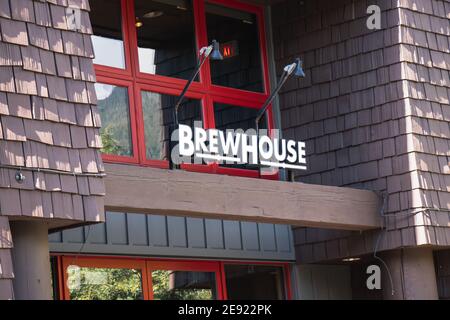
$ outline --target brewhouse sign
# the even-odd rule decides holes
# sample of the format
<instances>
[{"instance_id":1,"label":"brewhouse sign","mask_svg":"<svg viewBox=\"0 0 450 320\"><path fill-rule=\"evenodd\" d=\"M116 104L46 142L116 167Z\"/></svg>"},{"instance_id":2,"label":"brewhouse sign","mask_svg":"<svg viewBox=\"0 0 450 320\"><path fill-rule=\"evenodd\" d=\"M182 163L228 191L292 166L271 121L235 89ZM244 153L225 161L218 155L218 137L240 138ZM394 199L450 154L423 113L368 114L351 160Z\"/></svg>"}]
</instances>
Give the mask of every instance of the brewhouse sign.
<instances>
[{"instance_id":1,"label":"brewhouse sign","mask_svg":"<svg viewBox=\"0 0 450 320\"><path fill-rule=\"evenodd\" d=\"M173 132L171 140L179 142L172 151L172 161L177 164L186 163L190 163L199 164L212 161L221 163L232 164L247 164L278 168L306 170L305 143L303 142L278 138L279 134L279 130L259 130L258 135L255 129L250 129L245 131L241 129L224 131L216 129L204 130L198 122L192 127L185 125L179 125L178 129Z\"/></svg>"}]
</instances>

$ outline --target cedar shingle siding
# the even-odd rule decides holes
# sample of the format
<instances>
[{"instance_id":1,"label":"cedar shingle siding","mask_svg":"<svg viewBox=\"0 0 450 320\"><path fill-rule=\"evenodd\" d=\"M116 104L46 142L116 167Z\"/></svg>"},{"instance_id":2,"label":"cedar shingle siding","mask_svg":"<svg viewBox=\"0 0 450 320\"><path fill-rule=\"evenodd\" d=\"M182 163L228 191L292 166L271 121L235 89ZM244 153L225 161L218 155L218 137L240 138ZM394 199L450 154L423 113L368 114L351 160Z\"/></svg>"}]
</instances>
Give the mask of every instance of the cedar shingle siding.
<instances>
[{"instance_id":1,"label":"cedar shingle siding","mask_svg":"<svg viewBox=\"0 0 450 320\"><path fill-rule=\"evenodd\" d=\"M377 190L386 194L385 214L390 216L384 220L387 228L380 242L379 250L418 245L450 245L450 73L450 1L444 0L352 1L323 1L308 1L302 6L297 2L286 1L273 7L275 57L278 70L299 54L305 61L307 79L291 82L280 95L282 121L285 137L306 141L309 169L296 178L303 182ZM373 252L379 231L360 233L302 228L295 230L298 259L303 263ZM368 30L366 9L369 4L378 4L382 11L381 30Z\"/></svg>"},{"instance_id":2,"label":"cedar shingle siding","mask_svg":"<svg viewBox=\"0 0 450 320\"><path fill-rule=\"evenodd\" d=\"M49 0L45 1L19 0L0 0L0 166L0 256L0 299L12 297L12 288L9 280L12 276L10 252L11 238L7 216L26 216L45 219L60 219L57 226L104 221L103 204L104 187L101 175L104 171L99 149L101 145L99 134L100 124L94 89L95 76L92 62L93 54L91 39L92 30L89 19L89 0ZM70 31L67 23L66 10L69 6L81 9L81 30ZM18 166L30 169L48 169L41 171L23 169L25 180L21 185L15 181L16 169L9 166Z\"/></svg>"}]
</instances>

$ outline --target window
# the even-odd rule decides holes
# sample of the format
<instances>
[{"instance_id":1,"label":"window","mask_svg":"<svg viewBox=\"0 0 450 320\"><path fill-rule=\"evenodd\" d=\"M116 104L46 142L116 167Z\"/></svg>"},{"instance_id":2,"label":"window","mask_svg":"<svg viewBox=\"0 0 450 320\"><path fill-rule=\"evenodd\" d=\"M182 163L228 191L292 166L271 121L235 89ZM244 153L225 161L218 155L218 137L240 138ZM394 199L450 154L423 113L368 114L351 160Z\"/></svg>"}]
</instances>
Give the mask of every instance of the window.
<instances>
[{"instance_id":1,"label":"window","mask_svg":"<svg viewBox=\"0 0 450 320\"><path fill-rule=\"evenodd\" d=\"M259 41L258 20L256 15L244 11L232 9L219 5L208 3L206 6L206 17L209 43L214 39L221 43L224 56L224 60L220 62L211 62L211 76L213 84L234 88L259 92L264 92L261 58L261 49Z\"/></svg>"},{"instance_id":2,"label":"window","mask_svg":"<svg viewBox=\"0 0 450 320\"><path fill-rule=\"evenodd\" d=\"M189 79L197 63L194 21L194 15L191 1L159 1L135 0L135 9L139 67L140 72L184 79Z\"/></svg>"},{"instance_id":3,"label":"window","mask_svg":"<svg viewBox=\"0 0 450 320\"><path fill-rule=\"evenodd\" d=\"M174 105L196 65L199 48L209 45L213 39L220 41L224 60L204 64L198 76L188 91L178 114L180 122L193 126L196 120L205 128L228 128L251 124L252 118L267 99L269 90L264 35L263 11L261 7L241 3L236 1L206 0L91 0L91 21L94 33L93 40L96 57L94 61L98 84L96 88L102 124L103 157L106 162L123 162L164 168L168 168L169 130L174 121ZM187 170L258 177L258 172L249 166L223 165L211 162L200 164L183 164L181 168ZM232 109L238 120L233 125L224 116ZM263 125L272 129L271 110ZM108 15L104 14L104 7L108 7Z\"/></svg>"},{"instance_id":4,"label":"window","mask_svg":"<svg viewBox=\"0 0 450 320\"><path fill-rule=\"evenodd\" d=\"M120 0L96 0L91 2L91 18L93 33L92 39L95 55L94 63L100 65L118 68L121 69L125 69L125 51L122 30L122 9ZM108 8L108 14L104 13L105 8Z\"/></svg>"},{"instance_id":5,"label":"window","mask_svg":"<svg viewBox=\"0 0 450 320\"><path fill-rule=\"evenodd\" d=\"M144 300L149 299L148 280L144 261L136 260L102 259L94 260L84 257L61 257L61 266L62 274L60 278L63 283L61 293L61 298L69 300Z\"/></svg>"},{"instance_id":6,"label":"window","mask_svg":"<svg viewBox=\"0 0 450 320\"><path fill-rule=\"evenodd\" d=\"M216 281L214 272L179 271L169 270L154 270L152 273L152 278L153 296L154 300L213 300L217 299Z\"/></svg>"},{"instance_id":7,"label":"window","mask_svg":"<svg viewBox=\"0 0 450 320\"><path fill-rule=\"evenodd\" d=\"M61 284L58 277L59 277L58 270L59 264L58 257L54 256L50 256L51 275L52 293L52 299L54 300L58 300L62 297L59 296L59 292Z\"/></svg>"},{"instance_id":8,"label":"window","mask_svg":"<svg viewBox=\"0 0 450 320\"><path fill-rule=\"evenodd\" d=\"M71 300L143 300L142 279L141 271L136 269L120 268L98 268L80 267L76 265L72 265L67 268L68 279L67 283Z\"/></svg>"},{"instance_id":9,"label":"window","mask_svg":"<svg viewBox=\"0 0 450 320\"><path fill-rule=\"evenodd\" d=\"M221 103L214 103L214 111L216 128L225 131L228 129L232 129L237 130L241 129L245 131L250 129L254 129L256 134L256 127L255 118L257 117L258 109L238 106ZM257 165L233 163L224 163L219 166L223 167L253 170L258 170ZM264 116L259 123L259 129L267 129L267 123Z\"/></svg>"},{"instance_id":10,"label":"window","mask_svg":"<svg viewBox=\"0 0 450 320\"><path fill-rule=\"evenodd\" d=\"M284 284L283 268L274 266L258 265L225 265L225 273L228 298L232 300L246 300L250 299L263 300L282 300L286 298Z\"/></svg>"},{"instance_id":11,"label":"window","mask_svg":"<svg viewBox=\"0 0 450 320\"><path fill-rule=\"evenodd\" d=\"M163 160L167 157L166 149L169 143L169 127L174 124L173 106L177 100L177 96L157 93L149 91L141 90L141 97L145 136L145 141L146 159ZM188 125L193 127L195 121L202 122L202 110L201 101L197 99L192 99L186 98L182 104L178 115L179 123Z\"/></svg>"},{"instance_id":12,"label":"window","mask_svg":"<svg viewBox=\"0 0 450 320\"><path fill-rule=\"evenodd\" d=\"M109 154L115 154L121 156L133 156L130 119L128 95L128 88L100 83L96 83L95 86L98 102L97 104L101 119L102 125L100 132L102 140L103 146L102 152Z\"/></svg>"},{"instance_id":13,"label":"window","mask_svg":"<svg viewBox=\"0 0 450 320\"><path fill-rule=\"evenodd\" d=\"M210 261L198 260L194 261L184 260L164 260L149 258L142 258L75 256L53 256L55 298L70 300L199 300L246 299L290 299L289 276L286 263L255 263Z\"/></svg>"}]
</instances>

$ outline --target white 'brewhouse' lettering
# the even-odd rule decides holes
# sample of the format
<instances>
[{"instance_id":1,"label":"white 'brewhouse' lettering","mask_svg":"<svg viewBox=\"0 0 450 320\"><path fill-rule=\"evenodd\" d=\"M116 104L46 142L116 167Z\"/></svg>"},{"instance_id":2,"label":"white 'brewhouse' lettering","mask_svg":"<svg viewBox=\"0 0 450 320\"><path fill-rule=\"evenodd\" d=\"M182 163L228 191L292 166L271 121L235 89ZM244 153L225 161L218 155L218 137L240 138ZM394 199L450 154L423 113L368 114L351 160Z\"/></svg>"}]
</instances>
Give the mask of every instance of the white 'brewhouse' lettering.
<instances>
[{"instance_id":1,"label":"white 'brewhouse' lettering","mask_svg":"<svg viewBox=\"0 0 450 320\"><path fill-rule=\"evenodd\" d=\"M227 155L237 155L239 151L238 151L240 144L241 138L241 134L239 133L233 134L233 132L229 131L226 132L226 137L223 131L220 131L219 135L220 139L220 143L223 149L222 149L224 154Z\"/></svg>"},{"instance_id":2,"label":"white 'brewhouse' lettering","mask_svg":"<svg viewBox=\"0 0 450 320\"><path fill-rule=\"evenodd\" d=\"M194 147L194 143L192 141L192 135L193 135L192 131L190 127L185 125L180 125L178 131L179 129L179 151L181 156L188 156L188 157L193 155L195 151Z\"/></svg>"},{"instance_id":3,"label":"white 'brewhouse' lettering","mask_svg":"<svg viewBox=\"0 0 450 320\"><path fill-rule=\"evenodd\" d=\"M203 128L195 127L193 132L191 127L184 125L180 125L178 130L179 146L179 152L182 157L190 157L195 156L201 158L207 158L221 161L225 160L253 164L259 164L258 158L266 165L278 167L302 169L306 169L306 158L305 143L282 139L272 138L266 135L262 135L258 138L256 134L241 133L228 130L225 132L215 129L204 130Z\"/></svg>"}]
</instances>

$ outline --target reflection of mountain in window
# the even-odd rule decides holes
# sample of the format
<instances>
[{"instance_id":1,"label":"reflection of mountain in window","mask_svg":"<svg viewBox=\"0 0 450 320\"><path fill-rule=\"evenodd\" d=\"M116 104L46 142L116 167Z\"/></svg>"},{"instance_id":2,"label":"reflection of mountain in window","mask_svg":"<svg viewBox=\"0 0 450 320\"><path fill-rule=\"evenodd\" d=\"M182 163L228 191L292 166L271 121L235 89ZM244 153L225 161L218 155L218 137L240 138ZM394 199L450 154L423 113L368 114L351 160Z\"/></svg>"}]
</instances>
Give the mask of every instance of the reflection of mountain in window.
<instances>
[{"instance_id":1,"label":"reflection of mountain in window","mask_svg":"<svg viewBox=\"0 0 450 320\"><path fill-rule=\"evenodd\" d=\"M147 159L160 160L164 160L167 156L166 152L169 144L169 127L174 123L173 110L174 106L179 97L146 91L142 91L141 94L145 136L146 154ZM195 121L202 121L202 112L200 100L190 99L186 98L181 105L178 116L180 123L193 126Z\"/></svg>"},{"instance_id":2,"label":"reflection of mountain in window","mask_svg":"<svg viewBox=\"0 0 450 320\"><path fill-rule=\"evenodd\" d=\"M98 99L98 109L101 117L102 127L100 130L103 146L102 151L103 153L123 156L128 156L132 155L132 148L130 122L129 110L128 93L127 88L98 83L96 83L95 87Z\"/></svg>"},{"instance_id":3,"label":"reflection of mountain in window","mask_svg":"<svg viewBox=\"0 0 450 320\"><path fill-rule=\"evenodd\" d=\"M142 91L141 96L142 94L142 102L144 121L145 132L146 150L146 155L148 159L163 159L164 155L162 148L164 140L164 125L162 119L162 108L161 95L156 93Z\"/></svg>"}]
</instances>

